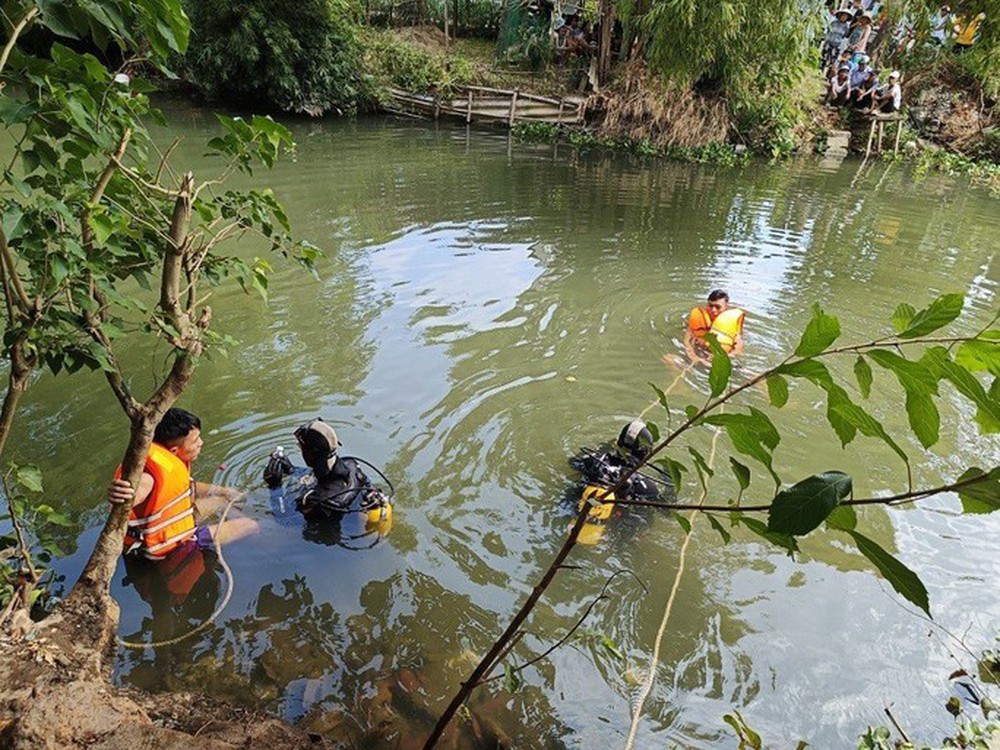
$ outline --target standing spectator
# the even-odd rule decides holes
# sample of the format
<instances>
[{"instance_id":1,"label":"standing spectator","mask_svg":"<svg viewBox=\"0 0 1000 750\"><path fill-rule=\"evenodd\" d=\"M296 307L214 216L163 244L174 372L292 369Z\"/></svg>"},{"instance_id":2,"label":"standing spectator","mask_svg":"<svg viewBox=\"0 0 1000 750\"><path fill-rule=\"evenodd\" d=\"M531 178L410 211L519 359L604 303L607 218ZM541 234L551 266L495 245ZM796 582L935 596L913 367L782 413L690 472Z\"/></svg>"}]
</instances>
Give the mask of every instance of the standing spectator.
<instances>
[{"instance_id":1,"label":"standing spectator","mask_svg":"<svg viewBox=\"0 0 1000 750\"><path fill-rule=\"evenodd\" d=\"M930 36L933 42L940 46L944 46L948 38L950 31L954 24L952 17L951 9L949 5L943 4L937 12L930 18Z\"/></svg>"},{"instance_id":2,"label":"standing spectator","mask_svg":"<svg viewBox=\"0 0 1000 750\"><path fill-rule=\"evenodd\" d=\"M851 96L850 75L850 67L845 64L840 66L835 77L830 78L827 85L827 92L826 103L831 106L846 106L850 101Z\"/></svg>"},{"instance_id":3,"label":"standing spectator","mask_svg":"<svg viewBox=\"0 0 1000 750\"><path fill-rule=\"evenodd\" d=\"M868 44L871 38L872 26L872 17L870 13L866 11L857 19L857 24L851 32L848 41L848 48L856 57L865 55Z\"/></svg>"},{"instance_id":4,"label":"standing spectator","mask_svg":"<svg viewBox=\"0 0 1000 750\"><path fill-rule=\"evenodd\" d=\"M842 7L835 12L829 26L824 43L823 58L823 65L830 65L847 45L847 38L850 32L851 13L848 9Z\"/></svg>"}]
</instances>

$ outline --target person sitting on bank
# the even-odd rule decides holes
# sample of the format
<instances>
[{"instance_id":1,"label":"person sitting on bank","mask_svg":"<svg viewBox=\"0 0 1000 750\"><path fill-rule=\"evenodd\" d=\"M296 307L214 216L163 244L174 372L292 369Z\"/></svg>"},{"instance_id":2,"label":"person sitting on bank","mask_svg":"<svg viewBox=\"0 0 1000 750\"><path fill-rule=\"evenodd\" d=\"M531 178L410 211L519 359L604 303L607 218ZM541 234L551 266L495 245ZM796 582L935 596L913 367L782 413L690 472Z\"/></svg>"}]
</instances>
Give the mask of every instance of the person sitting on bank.
<instances>
[{"instance_id":1,"label":"person sitting on bank","mask_svg":"<svg viewBox=\"0 0 1000 750\"><path fill-rule=\"evenodd\" d=\"M826 103L831 106L847 106L851 100L850 72L850 66L845 64L839 67L837 75L828 81L827 90Z\"/></svg>"},{"instance_id":2,"label":"person sitting on bank","mask_svg":"<svg viewBox=\"0 0 1000 750\"><path fill-rule=\"evenodd\" d=\"M892 71L889 76L887 84L876 91L873 100L873 110L883 114L890 114L900 111L902 96L900 82L900 75L899 71Z\"/></svg>"},{"instance_id":3,"label":"person sitting on bank","mask_svg":"<svg viewBox=\"0 0 1000 750\"><path fill-rule=\"evenodd\" d=\"M729 294L720 288L709 293L706 306L693 308L689 314L684 341L685 349L692 363L711 364L711 348L705 338L708 333L714 334L719 345L731 356L739 356L743 350L743 330L745 319L745 312L738 308L729 306Z\"/></svg>"},{"instance_id":4,"label":"person sitting on bank","mask_svg":"<svg viewBox=\"0 0 1000 750\"><path fill-rule=\"evenodd\" d=\"M341 444L334 429L319 417L298 428L294 434L308 469L296 467L280 448L272 453L263 473L263 481L273 491L281 492L280 501L284 501L284 480L288 475L293 478L289 488L293 494L296 508L310 521L339 517L346 513L388 507L389 499L365 474L358 463L365 463L385 478L377 468L359 458L337 455Z\"/></svg>"},{"instance_id":5,"label":"person sitting on bank","mask_svg":"<svg viewBox=\"0 0 1000 750\"><path fill-rule=\"evenodd\" d=\"M119 465L108 493L109 503L132 503L123 548L123 555L137 554L151 560L163 560L180 551L189 552L191 544L203 549L213 547L213 541L229 542L256 532L259 526L250 518L233 518L221 526L220 540L214 540L209 526L196 523L196 516L202 521L243 494L238 490L192 480L191 466L202 451L201 423L197 415L177 407L167 410L155 429L152 443L137 487L133 489L122 477Z\"/></svg>"},{"instance_id":6,"label":"person sitting on bank","mask_svg":"<svg viewBox=\"0 0 1000 750\"><path fill-rule=\"evenodd\" d=\"M872 68L868 68L867 72L861 84L856 88L852 88L852 92L851 96L853 105L857 108L868 111L874 106L874 99L875 93L879 86L877 71Z\"/></svg>"}]
</instances>

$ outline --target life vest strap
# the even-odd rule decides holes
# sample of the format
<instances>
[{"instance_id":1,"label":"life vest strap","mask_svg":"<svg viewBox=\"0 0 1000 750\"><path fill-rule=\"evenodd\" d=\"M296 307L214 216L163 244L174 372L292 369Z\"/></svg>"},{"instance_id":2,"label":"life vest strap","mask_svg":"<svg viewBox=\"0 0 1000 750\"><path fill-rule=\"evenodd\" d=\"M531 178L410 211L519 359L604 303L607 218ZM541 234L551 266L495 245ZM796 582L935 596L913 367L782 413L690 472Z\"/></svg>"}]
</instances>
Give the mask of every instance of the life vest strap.
<instances>
[{"instance_id":1,"label":"life vest strap","mask_svg":"<svg viewBox=\"0 0 1000 750\"><path fill-rule=\"evenodd\" d=\"M142 517L135 518L128 521L128 526L132 527L144 525L157 520L165 513L173 507L192 495L190 487L185 491L170 501L155 513Z\"/></svg>"},{"instance_id":2,"label":"life vest strap","mask_svg":"<svg viewBox=\"0 0 1000 750\"><path fill-rule=\"evenodd\" d=\"M146 556L152 559L160 559L164 556L154 554L190 537L195 533L195 528L177 534L158 544L147 547L145 547L143 551Z\"/></svg>"},{"instance_id":3,"label":"life vest strap","mask_svg":"<svg viewBox=\"0 0 1000 750\"><path fill-rule=\"evenodd\" d=\"M145 536L150 535L169 527L175 523L179 522L186 518L194 515L194 508L190 508L175 516L173 516L153 526L133 530L141 536Z\"/></svg>"}]
</instances>

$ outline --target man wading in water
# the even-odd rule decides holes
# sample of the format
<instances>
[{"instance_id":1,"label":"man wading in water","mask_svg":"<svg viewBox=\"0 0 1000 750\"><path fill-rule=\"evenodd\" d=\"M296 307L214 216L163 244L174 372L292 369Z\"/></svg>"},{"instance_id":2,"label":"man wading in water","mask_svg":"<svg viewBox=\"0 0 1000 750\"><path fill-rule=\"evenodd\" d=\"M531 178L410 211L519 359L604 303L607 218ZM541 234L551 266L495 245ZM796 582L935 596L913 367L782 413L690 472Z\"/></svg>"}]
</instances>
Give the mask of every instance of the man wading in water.
<instances>
[{"instance_id":1,"label":"man wading in water","mask_svg":"<svg viewBox=\"0 0 1000 750\"><path fill-rule=\"evenodd\" d=\"M694 364L711 364L711 350L705 337L708 333L714 334L719 345L732 357L741 356L743 349L743 329L745 318L745 312L738 308L729 306L729 294L720 288L709 293L706 306L693 308L689 314L684 341L684 346L689 360Z\"/></svg>"}]
</instances>

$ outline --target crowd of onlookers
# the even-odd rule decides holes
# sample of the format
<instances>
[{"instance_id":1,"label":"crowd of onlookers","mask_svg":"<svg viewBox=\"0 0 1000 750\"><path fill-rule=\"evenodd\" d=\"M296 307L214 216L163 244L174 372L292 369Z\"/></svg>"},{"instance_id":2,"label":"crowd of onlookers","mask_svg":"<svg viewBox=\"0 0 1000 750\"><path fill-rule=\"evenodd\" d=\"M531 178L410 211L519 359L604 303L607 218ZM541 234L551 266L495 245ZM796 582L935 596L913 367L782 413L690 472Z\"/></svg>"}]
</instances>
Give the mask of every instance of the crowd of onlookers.
<instances>
[{"instance_id":1,"label":"crowd of onlookers","mask_svg":"<svg viewBox=\"0 0 1000 750\"><path fill-rule=\"evenodd\" d=\"M919 42L944 48L949 46L958 54L974 44L986 14L967 12L960 5L956 13L946 3L926 19L917 19L905 15L896 22L890 22L886 4L875 0L851 0L849 5L827 7L826 32L822 46L822 68L826 84L826 103L831 106L851 106L865 113L891 114L898 111L902 104L901 74L895 69L882 78L882 73L873 63L873 54L877 50L880 58L891 58L909 52Z\"/></svg>"}]
</instances>

